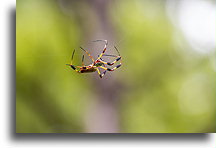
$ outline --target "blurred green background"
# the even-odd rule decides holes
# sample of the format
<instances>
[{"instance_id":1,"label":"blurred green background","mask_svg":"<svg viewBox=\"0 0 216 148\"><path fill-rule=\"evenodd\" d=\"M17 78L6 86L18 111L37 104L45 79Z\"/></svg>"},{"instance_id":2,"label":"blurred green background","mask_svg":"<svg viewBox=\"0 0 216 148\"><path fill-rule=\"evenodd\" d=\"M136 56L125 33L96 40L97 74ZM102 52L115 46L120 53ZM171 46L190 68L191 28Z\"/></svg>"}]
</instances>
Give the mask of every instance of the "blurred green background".
<instances>
[{"instance_id":1,"label":"blurred green background","mask_svg":"<svg viewBox=\"0 0 216 148\"><path fill-rule=\"evenodd\" d=\"M195 30L195 37L189 33L197 25L192 24L192 29L187 24L188 19L187 8L193 1L145 0L114 0L110 1L96 0L82 0L78 1L72 0L17 0L16 29L16 133L69 133L90 132L112 132L135 133L192 133L215 132L215 46L211 46L211 39L199 38L209 34L200 34L202 30ZM122 67L111 73L106 74L103 79L98 78L97 73L85 74L78 74L64 64L70 63L72 50L77 49L73 60L77 65L81 65L81 57L83 53L79 50L79 46L91 47L91 41L98 39L106 39L106 31L111 40L109 53L116 54L114 49L110 49L113 45L117 46L122 56ZM109 130L108 126L113 124L111 120L102 131L92 128L91 120L95 120L95 124L102 119L96 113L88 114L93 108L96 112L100 111L100 103L94 107L89 107L108 94L113 95L117 102L111 103L117 115L115 130ZM112 80L106 90L107 94L100 92L100 85L105 85ZM207 6L214 6L214 1L196 1L196 4L204 2ZM88 49L94 56L96 50L100 53L103 46L97 49ZM104 23L100 23L101 16L106 18ZM192 17L192 22L196 22L197 16ZM115 91L109 88L115 85ZM86 55L86 63L90 63ZM106 110L103 115L106 120ZM204 24L203 28L209 28ZM193 9L195 5L191 4Z\"/></svg>"}]
</instances>

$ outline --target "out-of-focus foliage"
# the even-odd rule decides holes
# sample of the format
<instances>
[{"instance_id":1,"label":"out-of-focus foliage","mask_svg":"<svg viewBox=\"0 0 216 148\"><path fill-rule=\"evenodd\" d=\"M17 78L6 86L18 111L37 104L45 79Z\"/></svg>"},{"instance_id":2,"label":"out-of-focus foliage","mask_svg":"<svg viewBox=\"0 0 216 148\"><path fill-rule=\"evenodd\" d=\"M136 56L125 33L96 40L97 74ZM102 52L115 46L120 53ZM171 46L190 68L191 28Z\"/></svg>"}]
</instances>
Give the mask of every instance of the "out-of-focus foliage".
<instances>
[{"instance_id":1,"label":"out-of-focus foliage","mask_svg":"<svg viewBox=\"0 0 216 148\"><path fill-rule=\"evenodd\" d=\"M119 110L120 114L120 127L121 132L137 132L141 133L150 132L160 132L165 133L172 132L176 133L181 132L215 132L215 73L208 55L201 55L191 50L187 44L183 46L187 49L182 50L173 45L173 33L176 28L173 27L167 17L163 1L140 1L120 0L114 2L113 7L110 7L109 14L114 25L120 42L116 41L118 47L123 58L123 66L117 71L115 71L117 79L123 84L123 92L120 99L121 103ZM30 0L28 1L17 1L17 45L16 58L17 62L16 67L16 87L17 91L16 98L16 132L23 133L37 132L41 133L58 132L85 132L84 121L87 106L95 95L89 82L90 75L79 75L64 65L70 62L71 53L73 49L78 48L83 37L82 30L78 24L75 15L66 16L61 9L58 1ZM81 59L81 55L78 51L75 55L75 62L79 63ZM181 34L179 34L180 38L184 40Z\"/></svg>"},{"instance_id":2,"label":"out-of-focus foliage","mask_svg":"<svg viewBox=\"0 0 216 148\"><path fill-rule=\"evenodd\" d=\"M65 16L60 10L57 4L52 1L45 1L41 0L37 1L32 0L30 1L22 1L17 3L17 51L16 55L17 61L17 78L17 99L16 97L17 105L17 112L16 116L17 124L17 132L82 132L82 117L87 100L83 99L91 92L88 89L88 85L83 78L71 71L65 64L70 62L72 49L74 49L79 39L79 29L77 26L76 21Z\"/></svg>"}]
</instances>

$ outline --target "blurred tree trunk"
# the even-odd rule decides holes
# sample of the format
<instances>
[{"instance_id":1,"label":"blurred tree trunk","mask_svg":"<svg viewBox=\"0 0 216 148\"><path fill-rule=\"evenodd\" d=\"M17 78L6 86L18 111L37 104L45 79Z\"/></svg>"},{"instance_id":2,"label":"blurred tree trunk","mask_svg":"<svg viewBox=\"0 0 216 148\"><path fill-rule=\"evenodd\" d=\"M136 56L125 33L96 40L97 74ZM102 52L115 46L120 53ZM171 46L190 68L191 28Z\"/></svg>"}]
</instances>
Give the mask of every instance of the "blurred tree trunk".
<instances>
[{"instance_id":1,"label":"blurred tree trunk","mask_svg":"<svg viewBox=\"0 0 216 148\"><path fill-rule=\"evenodd\" d=\"M102 80L97 74L94 74L92 81L90 81L94 95L95 100L90 104L86 114L86 119L85 123L87 132L98 133L114 133L119 132L118 109L118 96L120 91L118 89L119 84L115 79L114 81L113 72L111 77L107 77L106 78L108 71ZM111 7L113 2L112 0L83 0L77 1L75 0L71 1L65 0L61 0L60 5L68 9L68 5L73 6L70 11L74 14L80 25L83 30L82 31L83 40L87 42L94 40L100 39L104 39L108 40L108 44L116 40L115 39L114 29L111 21L109 17L108 11ZM99 52L93 49L97 49L99 42L93 44L90 48L93 55L95 58L103 49ZM102 43L99 44L102 45Z\"/></svg>"}]
</instances>

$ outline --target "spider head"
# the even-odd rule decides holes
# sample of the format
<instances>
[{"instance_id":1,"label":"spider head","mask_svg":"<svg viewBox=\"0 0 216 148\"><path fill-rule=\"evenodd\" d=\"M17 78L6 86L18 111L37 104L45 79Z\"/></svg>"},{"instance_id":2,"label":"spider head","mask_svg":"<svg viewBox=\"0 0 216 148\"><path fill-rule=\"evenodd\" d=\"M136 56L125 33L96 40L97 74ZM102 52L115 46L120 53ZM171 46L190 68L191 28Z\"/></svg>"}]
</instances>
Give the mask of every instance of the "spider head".
<instances>
[{"instance_id":1,"label":"spider head","mask_svg":"<svg viewBox=\"0 0 216 148\"><path fill-rule=\"evenodd\" d=\"M97 67L102 66L104 64L100 62L98 62L94 65Z\"/></svg>"}]
</instances>

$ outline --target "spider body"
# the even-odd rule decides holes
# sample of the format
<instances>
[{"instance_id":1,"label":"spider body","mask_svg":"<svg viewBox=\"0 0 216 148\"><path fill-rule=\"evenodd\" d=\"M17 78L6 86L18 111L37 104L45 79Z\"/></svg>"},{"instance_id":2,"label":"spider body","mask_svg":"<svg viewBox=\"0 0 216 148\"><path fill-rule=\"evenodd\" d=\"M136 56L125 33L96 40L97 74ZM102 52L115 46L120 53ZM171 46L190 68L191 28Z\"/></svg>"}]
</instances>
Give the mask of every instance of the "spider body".
<instances>
[{"instance_id":1,"label":"spider body","mask_svg":"<svg viewBox=\"0 0 216 148\"><path fill-rule=\"evenodd\" d=\"M81 67L79 72L82 73L87 73L94 72L98 69L95 68L91 65L87 66L85 66Z\"/></svg>"},{"instance_id":2,"label":"spider body","mask_svg":"<svg viewBox=\"0 0 216 148\"><path fill-rule=\"evenodd\" d=\"M116 47L114 46L119 55L118 56L114 55L108 55L104 54L106 50L107 44L107 40L97 40L94 42L98 41L102 41L105 42L105 46L102 52L95 61L92 56L91 56L89 52L88 52L84 49L81 47L80 47L91 59L93 63L87 66L84 66L83 62L84 58L84 56L83 54L82 61L82 66L76 66L72 64L73 57L75 52L75 50L73 51L71 59L71 64L65 64L69 66L74 70L79 73L89 73L97 71L101 79L104 75L105 75L106 71L113 71L121 66L121 63L115 67L113 68L107 68L105 65L111 66L115 64L117 62L121 60L121 57ZM112 62L107 62L102 59L103 56L107 56L116 57L116 58L117 59ZM99 69L100 68L105 70L102 74Z\"/></svg>"}]
</instances>

